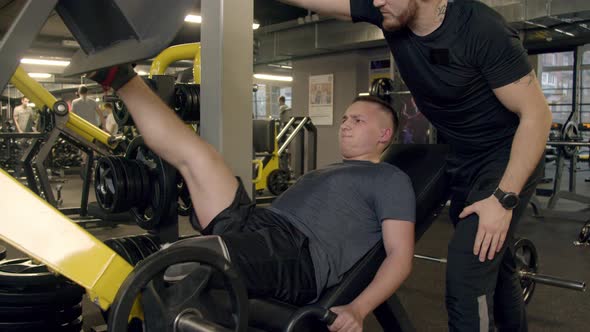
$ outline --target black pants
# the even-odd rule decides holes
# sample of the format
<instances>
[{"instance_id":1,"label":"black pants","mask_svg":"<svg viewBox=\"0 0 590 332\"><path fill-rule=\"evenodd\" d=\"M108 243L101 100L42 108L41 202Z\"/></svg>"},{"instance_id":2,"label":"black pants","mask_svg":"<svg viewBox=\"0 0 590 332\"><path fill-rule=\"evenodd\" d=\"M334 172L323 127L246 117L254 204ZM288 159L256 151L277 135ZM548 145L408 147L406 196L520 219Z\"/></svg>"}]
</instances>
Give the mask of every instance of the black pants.
<instances>
[{"instance_id":1,"label":"black pants","mask_svg":"<svg viewBox=\"0 0 590 332\"><path fill-rule=\"evenodd\" d=\"M239 272L246 286L249 297L272 297L288 303L301 305L309 302L316 298L315 272L309 250L307 237L281 216L267 209L255 208L240 182L235 198L231 205L216 216L202 233L206 235L213 234L220 235L228 248L232 264Z\"/></svg>"},{"instance_id":2,"label":"black pants","mask_svg":"<svg viewBox=\"0 0 590 332\"><path fill-rule=\"evenodd\" d=\"M515 241L514 232L535 190L536 185L542 174L543 163L541 163L529 179L520 194L520 203L513 213L511 224L503 247L493 260L479 261L479 256L473 255L473 250L479 219L475 213L463 219L458 217L464 207L490 196L498 185L504 172L504 167L491 165L482 170L472 186L454 189L451 202L450 215L456 229L448 247L448 260L446 278L446 302L450 331L494 331L496 326L500 331L527 331L526 315L519 278L516 272L513 246Z\"/></svg>"}]
</instances>

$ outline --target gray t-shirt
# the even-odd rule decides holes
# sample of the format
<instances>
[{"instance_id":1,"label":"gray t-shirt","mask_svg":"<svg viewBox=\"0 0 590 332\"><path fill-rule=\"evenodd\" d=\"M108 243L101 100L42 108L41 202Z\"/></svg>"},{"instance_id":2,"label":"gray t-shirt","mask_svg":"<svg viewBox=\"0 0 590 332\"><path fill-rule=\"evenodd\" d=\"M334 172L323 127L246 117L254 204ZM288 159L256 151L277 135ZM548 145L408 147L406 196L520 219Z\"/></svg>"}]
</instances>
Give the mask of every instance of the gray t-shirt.
<instances>
[{"instance_id":1,"label":"gray t-shirt","mask_svg":"<svg viewBox=\"0 0 590 332\"><path fill-rule=\"evenodd\" d=\"M101 123L96 111L97 107L98 107L97 103L93 100L89 98L78 98L72 101L72 112L73 112L87 121L91 123L96 126L99 126Z\"/></svg>"},{"instance_id":2,"label":"gray t-shirt","mask_svg":"<svg viewBox=\"0 0 590 332\"><path fill-rule=\"evenodd\" d=\"M14 116L18 122L20 129L24 132L33 132L33 109L21 105L14 108Z\"/></svg>"},{"instance_id":3,"label":"gray t-shirt","mask_svg":"<svg viewBox=\"0 0 590 332\"><path fill-rule=\"evenodd\" d=\"M394 219L415 222L415 197L412 185L408 176L396 167L387 163L374 163L367 161L346 160L341 163L332 164L325 168L307 173L295 184L274 201L270 209L282 215L309 238L309 247L315 270L318 295L324 289L339 283L343 275L382 238L381 224L384 219Z\"/></svg>"}]
</instances>

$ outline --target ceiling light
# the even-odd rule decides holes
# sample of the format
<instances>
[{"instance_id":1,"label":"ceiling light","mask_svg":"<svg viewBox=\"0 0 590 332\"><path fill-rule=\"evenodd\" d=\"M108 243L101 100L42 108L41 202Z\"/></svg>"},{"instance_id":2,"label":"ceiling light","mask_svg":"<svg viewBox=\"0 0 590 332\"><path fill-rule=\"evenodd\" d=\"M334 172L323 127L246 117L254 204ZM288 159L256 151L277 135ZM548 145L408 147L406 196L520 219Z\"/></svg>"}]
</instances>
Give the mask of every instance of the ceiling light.
<instances>
[{"instance_id":1,"label":"ceiling light","mask_svg":"<svg viewBox=\"0 0 590 332\"><path fill-rule=\"evenodd\" d=\"M293 81L293 78L289 76L279 76L264 74L254 74L254 78L265 80L284 81L289 82Z\"/></svg>"},{"instance_id":2,"label":"ceiling light","mask_svg":"<svg viewBox=\"0 0 590 332\"><path fill-rule=\"evenodd\" d=\"M32 78L50 78L52 75L48 73L28 73L28 75Z\"/></svg>"},{"instance_id":3,"label":"ceiling light","mask_svg":"<svg viewBox=\"0 0 590 332\"><path fill-rule=\"evenodd\" d=\"M69 65L71 61L57 60L51 60L39 59L23 58L22 60L21 58L21 63L26 64L42 65L55 66L60 66L65 67Z\"/></svg>"},{"instance_id":4,"label":"ceiling light","mask_svg":"<svg viewBox=\"0 0 590 332\"><path fill-rule=\"evenodd\" d=\"M359 93L358 96L367 96L371 95L367 92L363 93Z\"/></svg>"},{"instance_id":5,"label":"ceiling light","mask_svg":"<svg viewBox=\"0 0 590 332\"><path fill-rule=\"evenodd\" d=\"M67 47L71 47L76 48L80 47L79 43L75 40L64 39L63 41L62 39L62 46Z\"/></svg>"},{"instance_id":6,"label":"ceiling light","mask_svg":"<svg viewBox=\"0 0 590 332\"><path fill-rule=\"evenodd\" d=\"M202 23L202 18L200 15L196 15L190 14L188 15L186 15L184 21L187 22L191 23L195 23L199 24ZM258 29L260 26L260 24L256 22L254 22L252 26L254 30Z\"/></svg>"},{"instance_id":7,"label":"ceiling light","mask_svg":"<svg viewBox=\"0 0 590 332\"><path fill-rule=\"evenodd\" d=\"M200 15L194 15L190 14L186 16L185 19L186 22L195 23L202 23L202 19Z\"/></svg>"}]
</instances>

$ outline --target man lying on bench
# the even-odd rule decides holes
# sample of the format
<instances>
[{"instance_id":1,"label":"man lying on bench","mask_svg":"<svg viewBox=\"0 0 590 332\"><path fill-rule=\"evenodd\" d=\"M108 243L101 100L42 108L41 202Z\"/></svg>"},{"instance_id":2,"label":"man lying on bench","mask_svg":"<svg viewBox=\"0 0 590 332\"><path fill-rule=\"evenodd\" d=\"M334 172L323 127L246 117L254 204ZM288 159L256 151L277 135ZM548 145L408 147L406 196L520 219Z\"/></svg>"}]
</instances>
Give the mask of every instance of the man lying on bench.
<instances>
[{"instance_id":1,"label":"man lying on bench","mask_svg":"<svg viewBox=\"0 0 590 332\"><path fill-rule=\"evenodd\" d=\"M270 208L256 208L244 189L243 184L234 176L217 151L188 128L136 74L130 66L120 66L91 73L89 77L100 84L113 87L126 105L146 144L156 153L177 168L187 183L195 211L204 234L219 234L227 246L233 264L242 276L250 297L273 297L283 301L299 305L314 301L325 289L338 283L344 274L382 238L388 255L370 285L348 305L331 308L338 316L330 327L330 331L361 330L365 316L391 296L410 273L414 246L415 197L409 177L395 166L379 162L380 155L391 143L398 120L391 106L374 97L358 97L349 107L342 118L339 134L340 149L343 161L305 174L297 183L276 199Z\"/></svg>"}]
</instances>

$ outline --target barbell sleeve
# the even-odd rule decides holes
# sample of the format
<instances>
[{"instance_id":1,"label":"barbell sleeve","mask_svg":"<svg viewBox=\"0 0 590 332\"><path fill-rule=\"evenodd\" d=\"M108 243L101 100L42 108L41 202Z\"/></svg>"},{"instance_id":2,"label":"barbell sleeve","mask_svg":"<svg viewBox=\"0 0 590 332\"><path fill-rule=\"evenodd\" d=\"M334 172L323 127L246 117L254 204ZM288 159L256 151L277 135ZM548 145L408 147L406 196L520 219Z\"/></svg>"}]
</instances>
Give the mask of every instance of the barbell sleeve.
<instances>
[{"instance_id":1,"label":"barbell sleeve","mask_svg":"<svg viewBox=\"0 0 590 332\"><path fill-rule=\"evenodd\" d=\"M232 332L232 330L222 326L210 321L206 320L200 315L194 312L189 311L181 314L176 318L175 325L175 331L184 332Z\"/></svg>"},{"instance_id":2,"label":"barbell sleeve","mask_svg":"<svg viewBox=\"0 0 590 332\"><path fill-rule=\"evenodd\" d=\"M524 271L520 271L519 273L522 278L532 280L538 283L552 286L580 291L585 291L586 287L586 283L582 281L578 281L559 278L553 276Z\"/></svg>"},{"instance_id":3,"label":"barbell sleeve","mask_svg":"<svg viewBox=\"0 0 590 332\"><path fill-rule=\"evenodd\" d=\"M430 256L421 255L417 254L414 254L415 259L416 258L434 262L445 264L447 263L447 259L445 258L438 258Z\"/></svg>"}]
</instances>

